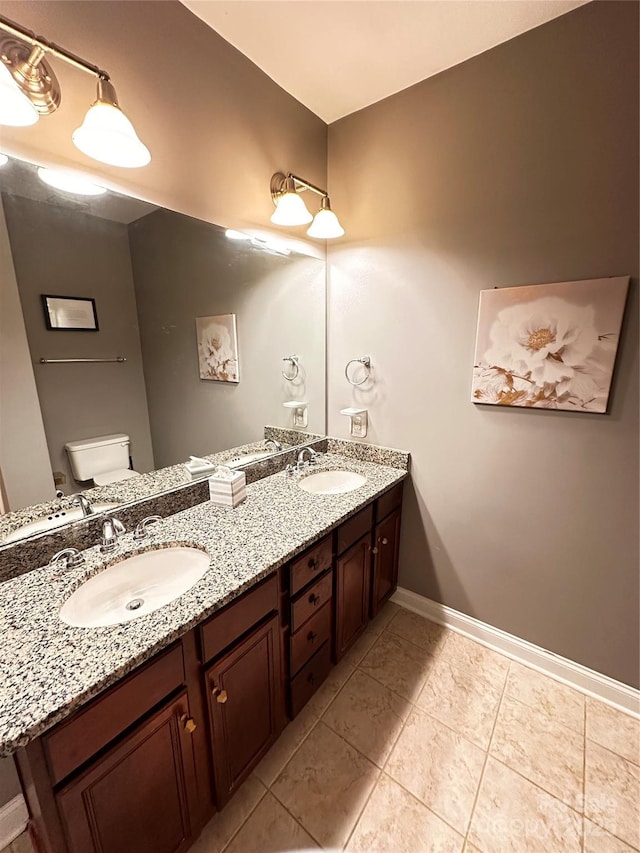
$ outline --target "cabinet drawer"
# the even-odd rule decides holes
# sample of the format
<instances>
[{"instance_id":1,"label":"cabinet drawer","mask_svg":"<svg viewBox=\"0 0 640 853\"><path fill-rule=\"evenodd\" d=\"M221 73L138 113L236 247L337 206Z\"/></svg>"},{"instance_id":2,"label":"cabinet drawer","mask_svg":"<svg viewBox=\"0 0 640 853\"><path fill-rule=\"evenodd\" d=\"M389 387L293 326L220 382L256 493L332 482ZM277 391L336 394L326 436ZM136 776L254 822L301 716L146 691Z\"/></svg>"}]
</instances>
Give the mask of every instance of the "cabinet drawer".
<instances>
[{"instance_id":1,"label":"cabinet drawer","mask_svg":"<svg viewBox=\"0 0 640 853\"><path fill-rule=\"evenodd\" d=\"M332 595L333 572L328 572L307 590L300 595L298 599L292 602L291 609L291 627L292 633L296 632L312 615L320 610L326 602L330 600Z\"/></svg>"},{"instance_id":2,"label":"cabinet drawer","mask_svg":"<svg viewBox=\"0 0 640 853\"><path fill-rule=\"evenodd\" d=\"M52 782L56 784L85 762L166 697L184 681L184 671L182 645L178 643L155 659L94 700L84 709L43 736L44 748L47 756Z\"/></svg>"},{"instance_id":3,"label":"cabinet drawer","mask_svg":"<svg viewBox=\"0 0 640 853\"><path fill-rule=\"evenodd\" d=\"M327 536L291 563L290 568L290 593L292 597L300 590L332 565L332 536Z\"/></svg>"},{"instance_id":4,"label":"cabinet drawer","mask_svg":"<svg viewBox=\"0 0 640 853\"><path fill-rule=\"evenodd\" d=\"M328 641L302 669L291 682L290 690L291 708L292 717L296 716L327 677L331 667L330 645Z\"/></svg>"},{"instance_id":5,"label":"cabinet drawer","mask_svg":"<svg viewBox=\"0 0 640 853\"><path fill-rule=\"evenodd\" d=\"M329 639L331 631L331 605L326 604L298 631L290 637L290 671L293 676L325 642Z\"/></svg>"},{"instance_id":6,"label":"cabinet drawer","mask_svg":"<svg viewBox=\"0 0 640 853\"><path fill-rule=\"evenodd\" d=\"M373 504L370 504L344 523L339 526L337 536L337 554L341 554L371 529L373 524Z\"/></svg>"},{"instance_id":7,"label":"cabinet drawer","mask_svg":"<svg viewBox=\"0 0 640 853\"><path fill-rule=\"evenodd\" d=\"M275 574L255 588L246 593L239 599L212 616L200 629L203 654L203 663L210 661L272 611L278 611L278 588L277 575Z\"/></svg>"},{"instance_id":8,"label":"cabinet drawer","mask_svg":"<svg viewBox=\"0 0 640 853\"><path fill-rule=\"evenodd\" d=\"M376 502L377 511L376 518L378 522L385 517L395 509L400 507L402 503L403 487L403 483L401 482L382 495Z\"/></svg>"}]
</instances>

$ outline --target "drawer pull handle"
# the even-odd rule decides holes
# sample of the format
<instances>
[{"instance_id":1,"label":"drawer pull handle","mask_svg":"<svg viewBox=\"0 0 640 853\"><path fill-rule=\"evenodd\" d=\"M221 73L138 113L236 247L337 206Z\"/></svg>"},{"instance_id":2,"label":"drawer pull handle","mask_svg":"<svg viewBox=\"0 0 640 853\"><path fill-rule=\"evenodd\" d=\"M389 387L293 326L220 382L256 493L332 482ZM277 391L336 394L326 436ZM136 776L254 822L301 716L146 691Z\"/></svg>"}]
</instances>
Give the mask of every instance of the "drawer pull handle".
<instances>
[{"instance_id":1,"label":"drawer pull handle","mask_svg":"<svg viewBox=\"0 0 640 853\"><path fill-rule=\"evenodd\" d=\"M212 687L212 693L214 697L215 695L216 700L219 704L223 704L227 702L228 698L227 691L218 687Z\"/></svg>"},{"instance_id":2,"label":"drawer pull handle","mask_svg":"<svg viewBox=\"0 0 640 853\"><path fill-rule=\"evenodd\" d=\"M309 597L309 603L313 605L314 606L316 606L320 600L320 596L314 593L312 593Z\"/></svg>"},{"instance_id":3,"label":"drawer pull handle","mask_svg":"<svg viewBox=\"0 0 640 853\"><path fill-rule=\"evenodd\" d=\"M308 562L308 565L311 570L315 572L316 571L320 568L320 561L314 558L310 558Z\"/></svg>"},{"instance_id":4,"label":"drawer pull handle","mask_svg":"<svg viewBox=\"0 0 640 853\"><path fill-rule=\"evenodd\" d=\"M388 544L388 540L386 537L382 539L382 545L386 545Z\"/></svg>"},{"instance_id":5,"label":"drawer pull handle","mask_svg":"<svg viewBox=\"0 0 640 853\"><path fill-rule=\"evenodd\" d=\"M189 717L186 713L180 716L180 721L185 731L190 734L198 727L194 719Z\"/></svg>"},{"instance_id":6,"label":"drawer pull handle","mask_svg":"<svg viewBox=\"0 0 640 853\"><path fill-rule=\"evenodd\" d=\"M312 631L311 630L307 636L307 638L309 643L314 644L316 640L318 635Z\"/></svg>"}]
</instances>

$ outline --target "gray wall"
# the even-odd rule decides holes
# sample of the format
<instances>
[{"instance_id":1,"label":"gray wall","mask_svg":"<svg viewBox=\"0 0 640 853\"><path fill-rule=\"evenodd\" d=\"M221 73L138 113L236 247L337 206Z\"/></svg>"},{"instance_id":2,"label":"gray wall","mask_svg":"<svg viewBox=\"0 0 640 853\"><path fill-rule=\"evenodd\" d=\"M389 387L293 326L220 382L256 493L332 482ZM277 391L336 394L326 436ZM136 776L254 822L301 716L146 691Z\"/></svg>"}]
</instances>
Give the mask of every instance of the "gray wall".
<instances>
[{"instance_id":1,"label":"gray wall","mask_svg":"<svg viewBox=\"0 0 640 853\"><path fill-rule=\"evenodd\" d=\"M410 449L413 459L413 486L409 488L403 524L400 584L628 684L638 686L638 4L596 1L330 126L329 140L330 192L349 237L330 248L329 375L329 431L344 436L346 425L337 410L353 400L366 400L371 414L371 441ZM609 415L605 416L476 406L469 402L479 290L485 288L626 274L634 275ZM370 353L376 372L375 393L352 397L341 374L347 358Z\"/></svg>"},{"instance_id":2,"label":"gray wall","mask_svg":"<svg viewBox=\"0 0 640 853\"><path fill-rule=\"evenodd\" d=\"M68 482L61 488L68 492L78 491L78 484L73 480L64 446L67 441L118 432L127 433L131 439L130 451L135 469L143 473L154 468L128 241L128 226L50 204L5 194L4 201L9 235L24 318L48 445L52 470L66 472ZM100 330L96 332L47 330L40 296L44 293L65 296L84 296L95 298ZM46 365L37 364L39 358L96 358L126 356L127 363ZM30 452L27 444L22 452Z\"/></svg>"},{"instance_id":3,"label":"gray wall","mask_svg":"<svg viewBox=\"0 0 640 853\"><path fill-rule=\"evenodd\" d=\"M190 454L202 455L261 439L265 424L289 425L291 414L281 406L286 399L303 399L309 403L309 430L324 433L325 365L325 264L317 258L274 255L250 246L246 241L229 240L219 227L159 209L129 225L129 234L154 453L157 468L187 459ZM241 381L238 385L199 379L195 318L230 313L236 313ZM283 355L299 354L305 378L304 385L286 383L281 377Z\"/></svg>"},{"instance_id":4,"label":"gray wall","mask_svg":"<svg viewBox=\"0 0 640 853\"><path fill-rule=\"evenodd\" d=\"M2 201L0 196L0 468L7 504L3 511L13 510L39 502L45 497L54 497L55 490L45 435L20 301Z\"/></svg>"}]
</instances>

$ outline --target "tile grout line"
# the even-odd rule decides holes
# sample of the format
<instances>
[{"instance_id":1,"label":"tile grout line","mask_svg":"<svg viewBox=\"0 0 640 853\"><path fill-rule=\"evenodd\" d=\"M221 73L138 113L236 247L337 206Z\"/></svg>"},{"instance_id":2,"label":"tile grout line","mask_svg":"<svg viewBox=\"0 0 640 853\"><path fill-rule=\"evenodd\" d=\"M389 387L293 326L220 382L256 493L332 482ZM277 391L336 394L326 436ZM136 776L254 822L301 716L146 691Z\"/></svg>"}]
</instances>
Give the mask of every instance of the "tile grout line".
<instances>
[{"instance_id":1,"label":"tile grout line","mask_svg":"<svg viewBox=\"0 0 640 853\"><path fill-rule=\"evenodd\" d=\"M255 805L251 809L247 816L225 844L219 849L219 853L223 853L228 847L256 810L269 791L267 787L259 780L258 780L263 787L264 791L259 798ZM222 812L218 812L217 814L222 814ZM211 819L215 819L216 815ZM247 780L245 780L244 785Z\"/></svg>"},{"instance_id":2,"label":"tile grout line","mask_svg":"<svg viewBox=\"0 0 640 853\"><path fill-rule=\"evenodd\" d=\"M469 839L469 833L471 828L485 773L490 753L491 746L507 687L509 676L511 669L511 662L509 661L505 677L501 695L486 751L482 769L476 790L472 807L464 836L464 846L466 847L468 843L475 843Z\"/></svg>"}]
</instances>

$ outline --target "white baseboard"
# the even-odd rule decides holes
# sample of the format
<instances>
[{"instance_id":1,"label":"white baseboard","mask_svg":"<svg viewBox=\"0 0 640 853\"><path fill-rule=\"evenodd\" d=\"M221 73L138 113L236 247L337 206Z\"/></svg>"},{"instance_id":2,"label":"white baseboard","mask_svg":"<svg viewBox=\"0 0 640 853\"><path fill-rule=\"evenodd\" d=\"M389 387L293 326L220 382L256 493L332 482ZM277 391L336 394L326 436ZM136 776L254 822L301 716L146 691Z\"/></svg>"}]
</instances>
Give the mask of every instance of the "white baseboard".
<instances>
[{"instance_id":1,"label":"white baseboard","mask_svg":"<svg viewBox=\"0 0 640 853\"><path fill-rule=\"evenodd\" d=\"M430 620L468 637L500 653L577 690L634 716L640 718L640 691L586 667L432 600L403 588L399 587L393 596L392 601Z\"/></svg>"},{"instance_id":2,"label":"white baseboard","mask_svg":"<svg viewBox=\"0 0 640 853\"><path fill-rule=\"evenodd\" d=\"M0 850L4 850L13 841L26 829L28 820L28 812L23 796L19 794L0 808Z\"/></svg>"}]
</instances>

